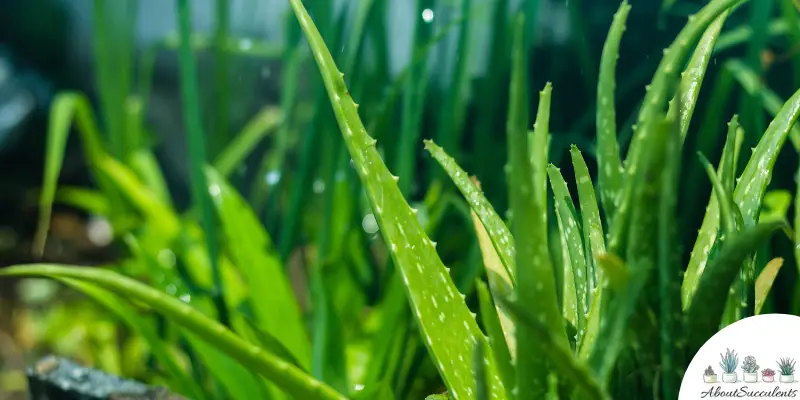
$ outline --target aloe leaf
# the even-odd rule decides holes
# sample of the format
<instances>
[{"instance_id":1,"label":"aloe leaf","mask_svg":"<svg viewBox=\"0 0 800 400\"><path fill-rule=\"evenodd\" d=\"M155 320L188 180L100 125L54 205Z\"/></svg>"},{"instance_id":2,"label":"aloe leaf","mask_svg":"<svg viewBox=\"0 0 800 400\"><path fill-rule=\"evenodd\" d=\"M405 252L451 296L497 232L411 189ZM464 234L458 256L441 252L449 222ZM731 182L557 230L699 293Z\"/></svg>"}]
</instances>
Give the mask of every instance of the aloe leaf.
<instances>
[{"instance_id":1,"label":"aloe leaf","mask_svg":"<svg viewBox=\"0 0 800 400\"><path fill-rule=\"evenodd\" d=\"M730 287L740 270L745 259L758 249L773 233L783 227L784 222L770 222L746 227L740 234L730 240L706 268L700 279L697 289L686 312L685 321L685 327L688 337L689 352L696 351L716 332L720 324L725 302L719 300L726 298Z\"/></svg>"},{"instance_id":2,"label":"aloe leaf","mask_svg":"<svg viewBox=\"0 0 800 400\"><path fill-rule=\"evenodd\" d=\"M714 193L717 198L717 203L719 207L723 228L727 237L732 237L736 235L737 231L737 225L735 221L733 207L737 207L732 201L730 193L726 192L724 187L713 169L713 167L707 159L700 153L698 153L700 160L704 167L711 182Z\"/></svg>"},{"instance_id":3,"label":"aloe leaf","mask_svg":"<svg viewBox=\"0 0 800 400\"><path fill-rule=\"evenodd\" d=\"M121 320L130 328L145 339L155 359L159 362L174 381L174 387L178 392L199 400L207 398L202 388L180 367L179 362L162 338L160 338L152 325L138 314L133 308L123 302L114 294L97 286L85 283L78 280L66 278L59 278L58 280L72 287L88 296L105 307Z\"/></svg>"},{"instance_id":4,"label":"aloe leaf","mask_svg":"<svg viewBox=\"0 0 800 400\"><path fill-rule=\"evenodd\" d=\"M574 357L569 347L564 345L562 340L546 325L540 322L535 316L531 315L528 307L515 302L500 298L502 307L507 308L522 325L529 327L530 331L541 344L544 354L552 363L560 377L574 385L578 398L595 399L610 399L609 395L605 392L602 385L591 372L589 368ZM546 381L542 390L547 388Z\"/></svg>"},{"instance_id":5,"label":"aloe leaf","mask_svg":"<svg viewBox=\"0 0 800 400\"><path fill-rule=\"evenodd\" d=\"M676 120L669 120L662 115L654 117L660 121L651 127L655 130L650 133L651 152L637 171L634 181L626 183L634 186L631 218L627 241L625 246L626 254L625 260L629 273L628 285L620 291L607 291L608 297L604 296L602 316L604 320L599 329L597 341L590 357L590 363L602 382L606 381L625 343L622 337L637 306L645 286L656 269L659 261L659 241L661 217L653 208L659 207L666 199L661 196L664 179L663 170L669 167L669 162L678 162L677 149L670 143L670 139L677 139ZM640 340L646 340L651 332L640 331Z\"/></svg>"},{"instance_id":6,"label":"aloe leaf","mask_svg":"<svg viewBox=\"0 0 800 400\"><path fill-rule=\"evenodd\" d=\"M683 280L681 289L682 309L687 308L702 272L706 265L709 253L716 242L719 220L719 198L712 192L701 227L698 233ZM730 139L726 139L726 144L723 150L723 156L717 171L718 175L723 176L724 181L729 181L728 175L735 175L735 168L743 138L738 129L734 132L733 128L738 128L738 124L734 124L733 119L728 125L728 138L735 134L734 147L729 146Z\"/></svg>"},{"instance_id":7,"label":"aloe leaf","mask_svg":"<svg viewBox=\"0 0 800 400\"><path fill-rule=\"evenodd\" d=\"M689 125L694 112L698 97L716 41L727 18L729 11L725 11L708 26L699 41L685 69L681 74L681 79L678 92L672 100L667 114L669 118L679 118L681 144L683 144L689 129Z\"/></svg>"},{"instance_id":8,"label":"aloe leaf","mask_svg":"<svg viewBox=\"0 0 800 400\"><path fill-rule=\"evenodd\" d=\"M571 146L570 151L576 180L583 223L584 244L587 250L587 261L593 282L591 282L592 294L590 300L590 308L587 316L586 331L583 335L583 339L579 347L589 349L593 347L598 332L602 297L601 283L605 277L598 265L598 259L606 252L603 228L593 184L585 160L576 146Z\"/></svg>"},{"instance_id":9,"label":"aloe leaf","mask_svg":"<svg viewBox=\"0 0 800 400\"><path fill-rule=\"evenodd\" d=\"M324 384L310 377L297 368L260 348L246 342L222 325L197 311L189 305L134 280L108 270L78 267L71 267L48 264L32 264L30 265L8 267L0 271L0 276L31 276L55 278L69 278L91 283L102 287L132 301L144 303L232 358L242 365L272 381L288 393L299 398L342 399L346 398Z\"/></svg>"},{"instance_id":10,"label":"aloe leaf","mask_svg":"<svg viewBox=\"0 0 800 400\"><path fill-rule=\"evenodd\" d=\"M489 391L487 383L486 372L484 366L484 342L479 342L475 344L474 356L472 363L474 372L476 376L476 384L475 386L476 400L489 400Z\"/></svg>"},{"instance_id":11,"label":"aloe leaf","mask_svg":"<svg viewBox=\"0 0 800 400\"><path fill-rule=\"evenodd\" d=\"M311 352L303 318L289 280L277 255L274 251L272 243L267 233L243 198L226 182L219 173L210 168L206 168L206 174L209 185L209 191L221 225L227 249L233 261L247 283L250 295L250 304L259 327L264 331L274 336L300 361L303 368L308 370L310 366Z\"/></svg>"},{"instance_id":12,"label":"aloe leaf","mask_svg":"<svg viewBox=\"0 0 800 400\"><path fill-rule=\"evenodd\" d=\"M595 191L587 165L579 149L573 145L570 149L570 153L575 174L575 178L577 186L581 213L583 220L584 241L586 242L588 251L588 259L592 266L593 276L594 282L591 287L596 287L601 275L594 266L596 263L595 259L606 251L603 227L595 194Z\"/></svg>"},{"instance_id":13,"label":"aloe leaf","mask_svg":"<svg viewBox=\"0 0 800 400\"><path fill-rule=\"evenodd\" d=\"M513 293L514 287L504 273L498 254L493 246L485 229L474 212L472 212L473 222L476 232L491 290L498 295L509 296ZM513 320L496 306L505 340L508 349L511 353L511 357L516 357L516 332Z\"/></svg>"},{"instance_id":14,"label":"aloe leaf","mask_svg":"<svg viewBox=\"0 0 800 400\"><path fill-rule=\"evenodd\" d=\"M246 159L264 137L273 131L282 122L282 114L280 110L272 107L265 107L248 122L241 131L217 156L213 164L214 168L224 177L229 177Z\"/></svg>"},{"instance_id":15,"label":"aloe leaf","mask_svg":"<svg viewBox=\"0 0 800 400\"><path fill-rule=\"evenodd\" d=\"M485 340L473 316L459 294L447 270L436 252L433 242L426 235L414 212L403 197L395 178L385 166L375 146L375 140L368 135L358 115L356 105L347 90L343 77L304 6L300 0L291 0L291 5L312 49L330 99L341 132L361 181L364 186L384 239L405 284L407 294L426 345L451 394L457 399L474 399L472 387L474 383L473 371L468 362L462 360L471 360L475 341ZM499 388L495 393L499 398L506 398L505 393L492 361L492 357L487 357L491 386Z\"/></svg>"},{"instance_id":16,"label":"aloe leaf","mask_svg":"<svg viewBox=\"0 0 800 400\"><path fill-rule=\"evenodd\" d=\"M767 264L762 270L755 283L755 303L754 310L756 315L760 314L764 304L781 267L782 267L784 262L783 258L778 257L771 260Z\"/></svg>"},{"instance_id":17,"label":"aloe leaf","mask_svg":"<svg viewBox=\"0 0 800 400\"><path fill-rule=\"evenodd\" d=\"M664 50L664 55L644 98L625 163L627 177L622 192L620 203L610 233L609 247L612 252L618 253L628 235L629 219L631 218L635 176L637 172L646 162L645 158L649 157L647 150L652 148L643 144L650 142L650 136L655 130L660 121L658 116L665 108L668 98L676 86L680 67L683 63L692 47L710 24L720 15L728 9L747 0L719 0L708 4L696 14L691 16L688 22L670 46Z\"/></svg>"},{"instance_id":18,"label":"aloe leaf","mask_svg":"<svg viewBox=\"0 0 800 400\"><path fill-rule=\"evenodd\" d=\"M515 373L512 363L512 358L515 353L516 348L509 345L509 337L514 338L513 333L510 336L500 320L501 316L506 320L511 321L505 310L498 304L493 303L491 294L483 282L477 281L476 283L478 298L482 321L487 333L489 345L491 346L500 375L503 380L506 387L514 387Z\"/></svg>"},{"instance_id":19,"label":"aloe leaf","mask_svg":"<svg viewBox=\"0 0 800 400\"><path fill-rule=\"evenodd\" d=\"M622 175L624 171L620 157L619 145L617 141L617 134L615 100L615 91L616 81L615 76L617 60L619 56L619 49L627 18L631 8L627 1L625 0L620 5L614 17L602 51L600 63L597 97L597 111L596 115L597 137L597 154L599 174L598 176L601 201L607 216L613 217L618 196L622 186Z\"/></svg>"},{"instance_id":20,"label":"aloe leaf","mask_svg":"<svg viewBox=\"0 0 800 400\"><path fill-rule=\"evenodd\" d=\"M107 196L103 193L97 190L77 187L60 186L55 193L54 201L63 204L73 206L95 215L108 216L111 208Z\"/></svg>"},{"instance_id":21,"label":"aloe leaf","mask_svg":"<svg viewBox=\"0 0 800 400\"><path fill-rule=\"evenodd\" d=\"M424 140L425 148L437 161L448 174L476 214L487 233L505 271L504 278L508 279L512 287L514 286L514 273L515 269L514 258L514 241L510 231L503 220L496 212L489 201L485 197L477 184L470 180L468 175L456 162L453 158L447 155L443 149L430 140Z\"/></svg>"},{"instance_id":22,"label":"aloe leaf","mask_svg":"<svg viewBox=\"0 0 800 400\"><path fill-rule=\"evenodd\" d=\"M546 195L546 181L530 180L546 172L547 159L539 159L532 163L528 151L528 129L525 55L524 46L524 15L519 14L514 24L514 44L507 130L510 205L512 214L511 230L515 239L516 283L515 297L520 303L530 307L544 325L552 330L555 339L568 348L563 318L558 307L554 275L547 242L546 205L542 203ZM538 398L545 395L549 362L541 357L544 348L536 339L536 333L529 327L517 326L517 397L522 398ZM549 82L541 92L537 120L546 120L549 110L552 87Z\"/></svg>"},{"instance_id":23,"label":"aloe leaf","mask_svg":"<svg viewBox=\"0 0 800 400\"><path fill-rule=\"evenodd\" d=\"M756 222L756 217L761 207L762 200L779 152L785 142L789 131L800 115L800 89L790 99L781 109L769 126L756 147L745 169L737 183L733 198L741 211L744 227L753 226ZM709 206L701 230L702 236L698 236L686 274L683 284L683 296L684 310L691 301L692 294L696 289L705 266L708 261L708 253L713 245L719 226L719 221L715 209L709 216Z\"/></svg>"},{"instance_id":24,"label":"aloe leaf","mask_svg":"<svg viewBox=\"0 0 800 400\"><path fill-rule=\"evenodd\" d=\"M792 204L792 195L788 190L776 189L766 192L763 202L763 207L759 215L759 222L780 221L787 221L787 214ZM789 235L791 239L794 235Z\"/></svg>"},{"instance_id":25,"label":"aloe leaf","mask_svg":"<svg viewBox=\"0 0 800 400\"><path fill-rule=\"evenodd\" d=\"M90 105L85 96L77 93L68 92L59 94L54 99L50 111L48 131L46 143L44 176L39 203L39 217L33 249L36 254L42 255L50 226L50 222L58 178L62 167L65 148L71 125L74 121L80 134L89 166L94 169L94 161L104 153L101 137Z\"/></svg>"},{"instance_id":26,"label":"aloe leaf","mask_svg":"<svg viewBox=\"0 0 800 400\"><path fill-rule=\"evenodd\" d=\"M586 325L586 315L589 310L589 282L586 265L586 257L584 253L584 244L581 236L582 232L571 210L574 206L565 181L558 168L551 164L547 167L553 192L557 218L559 218L563 227L562 237L568 248L571 271L574 281L574 285L576 292L577 317L578 343L582 340Z\"/></svg>"}]
</instances>

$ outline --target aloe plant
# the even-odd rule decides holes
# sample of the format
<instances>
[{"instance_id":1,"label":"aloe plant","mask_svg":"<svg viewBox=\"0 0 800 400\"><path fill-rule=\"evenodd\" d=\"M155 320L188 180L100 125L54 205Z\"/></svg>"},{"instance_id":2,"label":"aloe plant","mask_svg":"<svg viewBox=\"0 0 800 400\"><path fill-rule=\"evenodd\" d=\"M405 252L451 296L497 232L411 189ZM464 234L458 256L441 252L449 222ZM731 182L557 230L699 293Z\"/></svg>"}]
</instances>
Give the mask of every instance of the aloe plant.
<instances>
[{"instance_id":1,"label":"aloe plant","mask_svg":"<svg viewBox=\"0 0 800 400\"><path fill-rule=\"evenodd\" d=\"M719 364L722 369L724 373L730 374L734 373L739 363L738 355L734 351L730 349L726 349L726 354L720 354L721 360Z\"/></svg>"},{"instance_id":2,"label":"aloe plant","mask_svg":"<svg viewBox=\"0 0 800 400\"><path fill-rule=\"evenodd\" d=\"M781 358L777 363L779 367L779 371L780 371L782 375L792 375L795 370L795 360L791 358Z\"/></svg>"},{"instance_id":3,"label":"aloe plant","mask_svg":"<svg viewBox=\"0 0 800 400\"><path fill-rule=\"evenodd\" d=\"M108 152L88 104L78 95L61 95L53 108L38 246L44 246L52 202L63 197L110 216L135 214L134 222L114 219L115 234L124 238L132 256L117 271L50 265L15 266L1 271L0 275L50 277L76 288L102 304L145 339L176 389L196 397L336 399L411 397L408 380L435 374L444 386L429 398L478 399L576 398L587 399L631 398L629 387L643 388L661 398L675 398L685 361L728 321L725 298L738 308L742 300L759 313L781 264L768 264L754 282L754 255L774 232L787 227L781 219L763 219L764 194L778 154L800 113L800 91L773 111L774 116L740 176L736 180L741 134L737 116L732 119L717 169L704 156L700 160L712 185L706 215L684 276L676 220L679 192L689 190L678 185L684 145L709 61L728 16L744 0L716 0L691 17L664 54L645 94L626 155L621 153L616 104L616 63L631 6L624 0L613 18L601 56L597 88L597 150L569 148L572 175L563 172L551 153L551 107L560 90L547 82L535 96L528 95L528 30L534 15L517 13L508 47L501 27L495 26L498 58L490 61L495 71L511 66L506 121L508 215L498 212L477 180L459 165L458 144L464 124L468 36L459 38L455 71L456 94L446 102L446 117L436 128L444 148L429 140L420 141L427 51L436 40L428 26L420 26L408 80L397 79L390 87L405 88L403 134L396 144L385 130L394 99L371 105L371 73L357 73L363 32L382 32L372 13L387 6L380 0L362 4L343 61L335 50L343 43L326 2L307 2L289 0L300 30L289 36L286 83L296 82L303 51L294 43L302 30L320 78L301 163L290 197L281 191L253 195L270 197L277 207L289 197L278 244L228 178L266 132L278 128L277 153L262 164L274 169L286 162L300 109L294 87L283 100L281 114L265 108L209 166L205 159L188 27L188 2L180 1L183 94L192 141L193 206L185 215L177 212L161 182L159 169L148 161L149 148L136 148L141 157L121 158ZM310 274L312 332L289 276L305 211L316 213L305 202L307 186L319 172L323 213ZM447 198L475 238L473 263L454 263L440 255L426 216L440 220L446 207L430 207ZM100 193L55 190L68 128L75 117ZM414 204L411 190L416 168L413 148L422 145L441 166L466 201L435 180L422 202ZM196 354L204 366L215 366L208 380L193 381L174 355L182 351ZM379 300L365 298L366 287L380 287L383 270L371 265L373 252L391 258L389 288ZM166 316L171 335L161 339L136 305ZM725 373L735 373L739 356L729 349L719 363ZM320 161L325 171L317 172L311 150L329 145L335 148ZM222 53L229 29L220 21L214 50ZM465 297L475 289L481 325ZM728 297L738 282L754 293ZM505 21L504 0L494 8L496 20ZM341 135L330 135L326 117L335 120ZM380 239L368 252L365 229ZM475 16L474 2L463 1L462 13ZM758 371L754 358L744 358L743 370ZM416 8L433 13L433 5L420 1ZM463 35L470 25L458 20ZM367 357L369 370L356 362ZM220 393L203 394L218 385Z\"/></svg>"}]
</instances>

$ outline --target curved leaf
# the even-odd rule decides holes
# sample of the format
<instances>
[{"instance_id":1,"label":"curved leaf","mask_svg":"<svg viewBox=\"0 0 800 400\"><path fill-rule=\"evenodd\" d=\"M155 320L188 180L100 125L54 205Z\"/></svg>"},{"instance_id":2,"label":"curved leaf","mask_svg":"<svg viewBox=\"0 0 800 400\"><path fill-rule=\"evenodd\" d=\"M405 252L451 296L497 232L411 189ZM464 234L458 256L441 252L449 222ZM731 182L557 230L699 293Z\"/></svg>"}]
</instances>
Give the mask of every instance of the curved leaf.
<instances>
[{"instance_id":1,"label":"curved leaf","mask_svg":"<svg viewBox=\"0 0 800 400\"><path fill-rule=\"evenodd\" d=\"M344 399L344 396L276 356L248 343L220 324L197 311L189 305L134 280L108 270L82 267L71 267L48 264L33 264L29 265L8 267L0 271L0 276L33 276L55 278L69 278L92 283L105 288L132 301L137 301L145 304L164 315L248 368L262 375L290 394L299 398Z\"/></svg>"},{"instance_id":2,"label":"curved leaf","mask_svg":"<svg viewBox=\"0 0 800 400\"><path fill-rule=\"evenodd\" d=\"M512 287L514 286L514 241L510 231L503 220L496 212L489 201L485 197L477 184L470 180L468 175L456 162L453 158L446 154L443 149L430 140L424 140L425 148L437 161L448 174L467 201L470 207L480 220L486 231L505 270Z\"/></svg>"}]
</instances>

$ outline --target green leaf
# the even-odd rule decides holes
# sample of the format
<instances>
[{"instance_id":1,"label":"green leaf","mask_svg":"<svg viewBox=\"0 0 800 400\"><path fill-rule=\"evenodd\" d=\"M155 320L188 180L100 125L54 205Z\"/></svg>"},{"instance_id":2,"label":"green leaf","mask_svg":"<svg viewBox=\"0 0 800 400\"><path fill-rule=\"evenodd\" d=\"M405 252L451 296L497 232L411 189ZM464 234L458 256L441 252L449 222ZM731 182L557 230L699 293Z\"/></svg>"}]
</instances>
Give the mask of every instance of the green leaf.
<instances>
[{"instance_id":1,"label":"green leaf","mask_svg":"<svg viewBox=\"0 0 800 400\"><path fill-rule=\"evenodd\" d=\"M481 316L485 330L486 328L489 344L493 351L494 358L498 366L498 369L506 387L514 387L515 373L512 363L512 359L515 349L508 344L509 337L514 338L512 330L511 335L509 335L501 322L500 317L511 322L511 317L507 315L506 311L498 304L494 304L490 293L485 284L481 281L476 281L477 292Z\"/></svg>"},{"instance_id":2,"label":"green leaf","mask_svg":"<svg viewBox=\"0 0 800 400\"><path fill-rule=\"evenodd\" d=\"M590 306L586 324L586 330L578 348L589 350L594 346L598 331L603 290L599 288L600 284L605 278L602 268L598 266L600 257L606 254L605 239L594 188L587 166L580 152L576 146L572 146L570 150L576 180L583 223L584 244L587 250L587 262L589 266L590 276L593 280L590 285L593 291L590 301Z\"/></svg>"},{"instance_id":3,"label":"green leaf","mask_svg":"<svg viewBox=\"0 0 800 400\"><path fill-rule=\"evenodd\" d=\"M786 221L789 208L792 204L792 195L788 190L777 189L766 192L763 202L763 207L759 215L759 222Z\"/></svg>"},{"instance_id":4,"label":"green leaf","mask_svg":"<svg viewBox=\"0 0 800 400\"><path fill-rule=\"evenodd\" d=\"M213 164L214 168L219 172L221 176L228 178L247 158L256 147L260 141L282 123L282 114L281 110L269 106L264 108L258 113L245 125L241 131L218 155Z\"/></svg>"},{"instance_id":5,"label":"green leaf","mask_svg":"<svg viewBox=\"0 0 800 400\"><path fill-rule=\"evenodd\" d=\"M268 234L246 202L224 179L220 174L211 168L206 168L206 174L209 185L208 190L220 221L226 247L234 263L242 275L249 289L250 297L249 301L259 328L265 332L271 334L287 348L306 370L310 370L311 350L302 315L284 268L274 249Z\"/></svg>"},{"instance_id":6,"label":"green leaf","mask_svg":"<svg viewBox=\"0 0 800 400\"><path fill-rule=\"evenodd\" d=\"M681 145L684 141L688 132L690 123L709 62L713 53L714 46L730 11L725 11L708 26L699 41L682 75L678 91L670 103L667 115L671 118L679 117Z\"/></svg>"},{"instance_id":7,"label":"green leaf","mask_svg":"<svg viewBox=\"0 0 800 400\"><path fill-rule=\"evenodd\" d=\"M744 227L753 226L756 222L756 217L761 208L762 200L772 173L778 154L786 140L789 131L800 115L800 90L798 90L782 108L771 123L757 145L745 169L737 183L733 198L741 211ZM708 260L709 253L714 243L719 227L719 219L716 202L712 199L708 208L686 272L682 289L683 307L686 309L698 285Z\"/></svg>"},{"instance_id":8,"label":"green leaf","mask_svg":"<svg viewBox=\"0 0 800 400\"><path fill-rule=\"evenodd\" d=\"M681 296L683 311L687 308L708 258L708 254L715 243L717 238L719 219L719 198L712 192L701 227L698 233L682 283ZM729 181L728 176L735 175L735 168L743 138L739 129L733 132L734 125L729 122L728 138L723 149L723 154L717 174L724 177L725 181ZM735 145L730 147L730 137L735 134Z\"/></svg>"},{"instance_id":9,"label":"green leaf","mask_svg":"<svg viewBox=\"0 0 800 400\"><path fill-rule=\"evenodd\" d=\"M476 183L471 180L466 172L449 156L445 153L443 149L430 140L425 140L425 149L433 156L446 172L468 202L470 207L480 220L494 248L502 263L505 273L494 271L505 279L509 280L510 288L514 287L514 272L515 268L514 259L514 241L510 231L503 220L496 212L489 201L485 198L481 190Z\"/></svg>"},{"instance_id":10,"label":"green leaf","mask_svg":"<svg viewBox=\"0 0 800 400\"><path fill-rule=\"evenodd\" d=\"M762 270L757 279L755 285L755 315L760 314L763 306L775 280L780 269L784 262L783 258L778 257L771 260L767 264Z\"/></svg>"},{"instance_id":11,"label":"green leaf","mask_svg":"<svg viewBox=\"0 0 800 400\"><path fill-rule=\"evenodd\" d=\"M597 111L596 115L597 137L597 155L599 172L598 177L601 201L607 216L613 217L622 186L622 175L624 171L620 158L619 145L617 141L617 135L615 101L615 91L616 81L615 76L617 60L619 56L619 49L626 22L631 6L624 0L615 14L604 45L601 56L597 94Z\"/></svg>"},{"instance_id":12,"label":"green leaf","mask_svg":"<svg viewBox=\"0 0 800 400\"><path fill-rule=\"evenodd\" d=\"M90 105L85 96L77 93L67 92L56 95L51 106L50 112L45 154L45 163L42 189L39 201L39 217L33 249L36 254L42 255L50 226L50 222L58 178L62 167L66 144L73 120L78 129L89 166L96 173L97 169L95 162L104 152L100 134Z\"/></svg>"},{"instance_id":13,"label":"green leaf","mask_svg":"<svg viewBox=\"0 0 800 400\"><path fill-rule=\"evenodd\" d=\"M635 176L647 161L647 150L653 148L645 143L650 143L650 137L659 124L659 115L666 107L667 100L678 83L679 70L693 46L709 25L720 15L728 9L747 0L718 0L710 3L696 14L692 16L673 42L665 51L661 62L648 88L640 110L628 153L625 161L626 175L620 202L610 233L609 247L611 252L623 254L620 250L627 238L632 212Z\"/></svg>"},{"instance_id":14,"label":"green leaf","mask_svg":"<svg viewBox=\"0 0 800 400\"><path fill-rule=\"evenodd\" d=\"M359 117L356 105L347 90L344 80L322 38L300 0L291 0L292 8L305 33L320 71L341 132L361 181L366 191L374 214L379 224L381 233L405 284L408 297L426 345L452 396L457 399L472 399L475 395L472 389L474 378L472 368L467 360L471 360L475 342L485 340L472 314L468 309L436 251L433 243L424 232L414 212L403 197L396 179L385 166L381 157L375 147L375 140L368 135ZM499 390L493 393L502 399L506 396L491 357L487 357L487 369L491 377L491 387Z\"/></svg>"},{"instance_id":15,"label":"green leaf","mask_svg":"<svg viewBox=\"0 0 800 400\"><path fill-rule=\"evenodd\" d=\"M633 192L627 242L624 247L626 264L628 268L628 285L619 291L607 290L604 296L601 314L604 321L599 328L597 341L590 357L590 361L600 380L606 382L625 343L623 335L638 305L645 286L658 266L659 258L660 212L654 212L666 199L662 197L664 178L663 171L670 163L678 161L677 150L670 142L671 138L677 140L677 120L668 120L661 114L655 117L660 121L651 127L655 130L649 133L651 148L639 168L633 180L626 183L635 188ZM638 336L643 340L647 340L649 335L655 333L639 329Z\"/></svg>"},{"instance_id":16,"label":"green leaf","mask_svg":"<svg viewBox=\"0 0 800 400\"><path fill-rule=\"evenodd\" d=\"M488 236L486 230L474 212L472 212L473 222L476 232L491 290L494 294L505 296L509 296L514 293L514 288L504 273L500 259ZM508 345L506 351L509 352L512 359L516 356L516 333L514 321L498 307L495 307L499 316L499 321L504 338L504 343Z\"/></svg>"},{"instance_id":17,"label":"green leaf","mask_svg":"<svg viewBox=\"0 0 800 400\"><path fill-rule=\"evenodd\" d=\"M549 327L537 320L530 312L527 306L500 298L502 307L507 308L522 325L529 327L537 341L541 343L544 354L552 363L559 375L563 380L571 383L575 388L577 398L596 399L610 399L609 395L604 391L601 384L586 366L574 357L569 347L564 345L560 337L556 336ZM547 388L546 381L542 390Z\"/></svg>"},{"instance_id":18,"label":"green leaf","mask_svg":"<svg viewBox=\"0 0 800 400\"><path fill-rule=\"evenodd\" d=\"M197 311L189 305L134 280L111 271L95 268L71 267L48 264L33 264L29 265L8 267L0 271L0 276L31 276L55 278L69 278L87 282L100 286L130 300L144 303L235 360L240 364L268 379L291 395L301 398L328 399L342 399L346 398L324 384L312 378L297 368L259 347L248 343L220 324Z\"/></svg>"},{"instance_id":19,"label":"green leaf","mask_svg":"<svg viewBox=\"0 0 800 400\"><path fill-rule=\"evenodd\" d=\"M489 391L484 363L484 348L485 344L482 341L475 344L475 347L473 361L473 369L476 376L476 384L475 386L476 400L489 400Z\"/></svg>"},{"instance_id":20,"label":"green leaf","mask_svg":"<svg viewBox=\"0 0 800 400\"><path fill-rule=\"evenodd\" d=\"M732 200L731 193L727 193L723 185L715 173L711 164L701 153L698 153L699 158L705 169L712 183L712 185L719 207L723 227L727 237L733 237L738 233L734 209L736 205Z\"/></svg>"},{"instance_id":21,"label":"green leaf","mask_svg":"<svg viewBox=\"0 0 800 400\"><path fill-rule=\"evenodd\" d=\"M154 357L165 369L174 383L174 389L183 394L199 400L207 398L203 390L180 366L179 360L165 342L161 339L153 326L138 314L134 308L124 303L114 294L95 285L85 283L78 280L66 278L59 278L58 280L88 296L105 307L121 320L131 329L145 339Z\"/></svg>"},{"instance_id":22,"label":"green leaf","mask_svg":"<svg viewBox=\"0 0 800 400\"><path fill-rule=\"evenodd\" d=\"M564 320L558 307L556 284L547 242L548 233L546 223L546 180L536 179L546 174L547 158L537 159L533 164L528 153L528 97L526 89L526 60L524 44L524 14L519 14L514 23L514 44L507 130L509 193L511 212L511 230L515 239L516 287L515 298L527 307L552 331L555 339L565 346L569 347L564 326ZM541 356L545 350L529 327L517 326L517 398L539 398L545 395L549 362ZM548 83L541 93L536 121L546 121L549 117L552 86Z\"/></svg>"},{"instance_id":23,"label":"green leaf","mask_svg":"<svg viewBox=\"0 0 800 400\"><path fill-rule=\"evenodd\" d=\"M772 222L747 227L737 236L726 243L719 254L709 263L701 277L696 291L686 312L685 319L685 328L688 335L688 349L690 353L698 349L718 330L726 299L730 287L740 270L745 259L751 255L776 231L784 226L784 222Z\"/></svg>"},{"instance_id":24,"label":"green leaf","mask_svg":"<svg viewBox=\"0 0 800 400\"><path fill-rule=\"evenodd\" d=\"M181 329L184 336L195 351L197 356L207 368L209 374L219 381L232 398L257 398L265 396L262 391L262 387L258 381L259 377L246 367L227 355L218 348L202 340L190 330L185 329Z\"/></svg>"},{"instance_id":25,"label":"green leaf","mask_svg":"<svg viewBox=\"0 0 800 400\"><path fill-rule=\"evenodd\" d=\"M567 245L569 256L571 273L573 277L576 292L577 320L578 342L582 341L586 326L586 315L589 309L590 280L588 276L581 228L571 211L574 207L567 185L558 168L550 164L547 171L550 178L551 186L553 191L557 217L560 221L560 226L563 227L562 238Z\"/></svg>"},{"instance_id":26,"label":"green leaf","mask_svg":"<svg viewBox=\"0 0 800 400\"><path fill-rule=\"evenodd\" d=\"M172 205L172 200L164 176L155 156L149 149L140 149L131 152L128 161L132 169L143 182L157 197L163 204Z\"/></svg>"}]
</instances>

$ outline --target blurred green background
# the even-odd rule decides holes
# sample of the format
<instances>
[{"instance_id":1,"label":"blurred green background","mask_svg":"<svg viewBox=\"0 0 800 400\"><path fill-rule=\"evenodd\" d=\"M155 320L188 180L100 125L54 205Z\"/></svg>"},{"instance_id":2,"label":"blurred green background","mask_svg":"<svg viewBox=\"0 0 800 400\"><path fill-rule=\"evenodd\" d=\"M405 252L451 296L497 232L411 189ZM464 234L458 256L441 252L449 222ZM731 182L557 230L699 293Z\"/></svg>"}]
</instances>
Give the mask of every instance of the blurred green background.
<instances>
[{"instance_id":1,"label":"blurred green background","mask_svg":"<svg viewBox=\"0 0 800 400\"><path fill-rule=\"evenodd\" d=\"M472 298L472 281L482 273L482 262L466 204L441 170L423 150L422 139L434 139L478 180L498 212L507 209L505 125L510 53L509 20L512 10L525 9L530 93L534 96L548 81L553 83L550 160L571 176L571 166L563 162L572 143L579 147L594 169L596 79L600 55L611 18L620 3L612 0L307 0L306 4L343 71L364 121L411 204L415 204L461 290ZM391 269L358 180L344 154L332 111L297 23L284 0L195 0L191 15L205 161L227 159L228 177L266 229L285 266L303 310L312 310L310 271L328 264L336 313L348 342L370 330L369 314L391 294ZM198 143L188 139L181 95L176 6L166 0L0 0L0 266L43 260L84 265L112 264L129 256L132 248L117 234L125 223L90 212L91 198L78 190L58 192L42 257L33 253L52 101L58 92L75 91L88 95L110 153L123 160L142 149L151 150L162 173L164 193L178 211L196 216L191 183ZM800 86L800 14L795 0L757 0L728 17L706 74L684 153L680 223L686 261L711 192L707 177L695 155L699 150L716 163L724 143L724 121L737 112L746 135L743 150L754 146L779 106ZM95 304L53 282L0 280L0 399L14 398L24 391L23 365L50 351L136 379L159 382L148 369L140 341ZM634 0L617 68L617 113L620 141L624 150L641 98L665 48L704 1ZM413 329L398 347L413 350L386 373L409 399L441 388ZM786 217L795 187L796 152L785 150L777 161L764 212ZM58 181L60 188L96 188L79 133L69 135ZM797 267L782 268L766 310L800 314ZM757 254L763 265L775 254L792 254L791 241L778 236ZM349 357L368 357L363 347ZM175 264L175 253L161 255Z\"/></svg>"}]
</instances>

